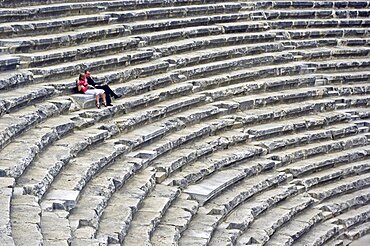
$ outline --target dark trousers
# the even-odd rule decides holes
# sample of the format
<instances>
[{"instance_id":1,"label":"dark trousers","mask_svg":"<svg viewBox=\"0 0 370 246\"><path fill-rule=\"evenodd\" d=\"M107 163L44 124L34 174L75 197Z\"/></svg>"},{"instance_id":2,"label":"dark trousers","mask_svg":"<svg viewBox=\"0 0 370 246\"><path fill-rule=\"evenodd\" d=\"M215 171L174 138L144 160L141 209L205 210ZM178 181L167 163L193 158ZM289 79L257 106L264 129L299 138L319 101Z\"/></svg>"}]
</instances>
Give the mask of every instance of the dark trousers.
<instances>
[{"instance_id":1,"label":"dark trousers","mask_svg":"<svg viewBox=\"0 0 370 246\"><path fill-rule=\"evenodd\" d=\"M106 96L106 100L107 104L111 104L111 96L115 96L116 95L111 89L108 85L96 85L95 88L99 89L103 89L105 92Z\"/></svg>"}]
</instances>

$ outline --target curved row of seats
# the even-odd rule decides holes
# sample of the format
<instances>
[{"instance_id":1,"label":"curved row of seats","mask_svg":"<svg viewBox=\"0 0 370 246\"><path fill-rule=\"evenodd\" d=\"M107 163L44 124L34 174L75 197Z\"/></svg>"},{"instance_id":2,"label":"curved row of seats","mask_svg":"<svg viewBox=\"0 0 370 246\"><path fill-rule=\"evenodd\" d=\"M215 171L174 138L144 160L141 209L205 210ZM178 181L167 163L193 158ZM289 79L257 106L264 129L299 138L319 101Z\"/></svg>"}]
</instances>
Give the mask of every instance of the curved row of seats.
<instances>
[{"instance_id":1,"label":"curved row of seats","mask_svg":"<svg viewBox=\"0 0 370 246\"><path fill-rule=\"evenodd\" d=\"M364 236L369 232L369 107L369 45L368 32L369 1L193 1L76 1L2 1L0 11L0 112L0 187L4 200L0 205L0 213L7 215L0 220L0 244L9 245L149 245L244 245L248 244L285 245L322 245L329 242L335 245ZM115 106L98 110L89 108L93 99L79 104L78 98L71 93L76 75L89 68L98 82L108 82L116 92L124 97L114 102Z\"/></svg>"}]
</instances>

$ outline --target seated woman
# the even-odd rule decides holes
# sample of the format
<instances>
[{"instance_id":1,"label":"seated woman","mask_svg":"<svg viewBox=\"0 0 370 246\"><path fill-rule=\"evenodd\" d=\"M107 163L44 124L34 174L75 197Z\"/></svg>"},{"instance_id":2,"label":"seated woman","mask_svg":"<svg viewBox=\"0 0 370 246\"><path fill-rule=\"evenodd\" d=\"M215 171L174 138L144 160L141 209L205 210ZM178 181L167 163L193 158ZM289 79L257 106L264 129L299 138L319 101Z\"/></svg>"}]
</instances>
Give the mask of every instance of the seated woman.
<instances>
[{"instance_id":1,"label":"seated woman","mask_svg":"<svg viewBox=\"0 0 370 246\"><path fill-rule=\"evenodd\" d=\"M104 107L105 106L107 106L106 100L106 96L103 89L95 89L93 86L89 85L85 76L85 74L81 74L80 73L79 78L77 85L78 87L78 91L89 95L94 95L96 99L96 107L99 108L100 108L100 97L102 97Z\"/></svg>"}]
</instances>

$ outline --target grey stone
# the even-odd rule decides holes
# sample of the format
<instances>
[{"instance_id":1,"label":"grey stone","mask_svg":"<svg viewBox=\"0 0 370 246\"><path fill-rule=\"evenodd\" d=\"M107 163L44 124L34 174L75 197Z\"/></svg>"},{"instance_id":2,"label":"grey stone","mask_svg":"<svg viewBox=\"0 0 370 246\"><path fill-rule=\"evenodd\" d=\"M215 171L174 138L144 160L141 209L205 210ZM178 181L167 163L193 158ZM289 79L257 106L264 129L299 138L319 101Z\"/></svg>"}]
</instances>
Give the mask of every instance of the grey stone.
<instances>
[{"instance_id":1,"label":"grey stone","mask_svg":"<svg viewBox=\"0 0 370 246\"><path fill-rule=\"evenodd\" d=\"M354 225L363 223L367 221L370 215L369 209L369 205L364 205L364 206L354 209L350 209L349 211L338 216L333 219L335 224L343 225L347 228L348 228Z\"/></svg>"},{"instance_id":2,"label":"grey stone","mask_svg":"<svg viewBox=\"0 0 370 246\"><path fill-rule=\"evenodd\" d=\"M329 201L319 204L318 206L321 210L330 212L334 214L337 214L341 212L341 211L345 211L353 207L354 207L365 204L370 200L370 196L369 189L365 188L348 194L345 194L339 197L331 199Z\"/></svg>"},{"instance_id":3,"label":"grey stone","mask_svg":"<svg viewBox=\"0 0 370 246\"><path fill-rule=\"evenodd\" d=\"M321 245L323 244L338 234L342 228L339 226L325 222L327 223L322 223L315 226L309 231L300 238L296 243L300 244L313 245Z\"/></svg>"},{"instance_id":4,"label":"grey stone","mask_svg":"<svg viewBox=\"0 0 370 246\"><path fill-rule=\"evenodd\" d=\"M76 205L79 198L79 193L78 191L58 190L52 190L48 193L47 198L47 200L52 202L53 204L53 208L56 209L63 209L67 211L73 209Z\"/></svg>"},{"instance_id":5,"label":"grey stone","mask_svg":"<svg viewBox=\"0 0 370 246\"><path fill-rule=\"evenodd\" d=\"M12 214L11 218L12 226L12 235L14 239L15 244L25 245L29 244L36 245L43 245L43 237L41 233L41 223L40 219L41 213L41 209L34 196L26 195L17 195L12 197ZM27 234L23 233L27 230Z\"/></svg>"},{"instance_id":6,"label":"grey stone","mask_svg":"<svg viewBox=\"0 0 370 246\"><path fill-rule=\"evenodd\" d=\"M308 193L315 198L321 200L323 200L333 196L341 194L341 193L357 189L361 189L363 187L367 185L370 180L370 179L367 174L363 174L358 176L350 177L346 178L340 181L333 183L320 187L310 190Z\"/></svg>"}]
</instances>

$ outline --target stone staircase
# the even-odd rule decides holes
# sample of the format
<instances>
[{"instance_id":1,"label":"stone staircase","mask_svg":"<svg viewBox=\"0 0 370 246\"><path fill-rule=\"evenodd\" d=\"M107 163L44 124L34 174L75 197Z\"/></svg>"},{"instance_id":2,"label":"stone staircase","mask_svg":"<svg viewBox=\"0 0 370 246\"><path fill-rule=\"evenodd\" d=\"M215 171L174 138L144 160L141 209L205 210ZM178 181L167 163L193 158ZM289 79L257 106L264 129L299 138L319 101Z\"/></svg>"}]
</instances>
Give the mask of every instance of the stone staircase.
<instances>
[{"instance_id":1,"label":"stone staircase","mask_svg":"<svg viewBox=\"0 0 370 246\"><path fill-rule=\"evenodd\" d=\"M301 0L287 1L177 0L161 1L113 0L41 0L3 0L0 4L0 245L90 245L330 245L343 246L366 238L370 232L370 65L370 1L323 1ZM98 83L108 83L121 98L113 101L114 106L96 109L93 100L74 94L75 78L87 68Z\"/></svg>"}]
</instances>

